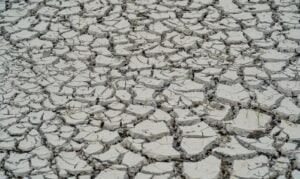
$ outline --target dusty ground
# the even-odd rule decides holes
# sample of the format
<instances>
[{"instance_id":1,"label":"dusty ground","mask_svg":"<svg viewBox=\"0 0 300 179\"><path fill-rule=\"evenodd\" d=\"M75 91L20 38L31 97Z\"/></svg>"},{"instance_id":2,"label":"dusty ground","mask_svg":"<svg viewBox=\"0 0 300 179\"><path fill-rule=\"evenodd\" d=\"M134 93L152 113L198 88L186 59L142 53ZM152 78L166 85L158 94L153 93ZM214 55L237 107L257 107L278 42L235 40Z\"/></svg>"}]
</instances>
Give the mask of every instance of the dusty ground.
<instances>
[{"instance_id":1,"label":"dusty ground","mask_svg":"<svg viewBox=\"0 0 300 179\"><path fill-rule=\"evenodd\" d=\"M143 179L206 179L229 178L255 179L261 178L300 179L300 107L300 0L98 0L0 0L0 162L0 178L10 178L27 177L37 179L41 178L120 179L126 178Z\"/></svg>"}]
</instances>

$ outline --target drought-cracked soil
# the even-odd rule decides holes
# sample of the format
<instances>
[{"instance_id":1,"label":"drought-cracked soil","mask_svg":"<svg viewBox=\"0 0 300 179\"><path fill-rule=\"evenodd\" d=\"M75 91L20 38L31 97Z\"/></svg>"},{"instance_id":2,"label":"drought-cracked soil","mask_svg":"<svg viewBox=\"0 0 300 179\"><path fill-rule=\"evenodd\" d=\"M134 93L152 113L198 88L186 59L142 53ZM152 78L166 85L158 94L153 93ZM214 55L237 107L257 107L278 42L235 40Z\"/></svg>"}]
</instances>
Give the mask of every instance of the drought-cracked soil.
<instances>
[{"instance_id":1,"label":"drought-cracked soil","mask_svg":"<svg viewBox=\"0 0 300 179\"><path fill-rule=\"evenodd\" d=\"M54 179L58 178L137 179L269 179L300 179L300 6L300 0L0 0L0 179L11 178Z\"/></svg>"}]
</instances>

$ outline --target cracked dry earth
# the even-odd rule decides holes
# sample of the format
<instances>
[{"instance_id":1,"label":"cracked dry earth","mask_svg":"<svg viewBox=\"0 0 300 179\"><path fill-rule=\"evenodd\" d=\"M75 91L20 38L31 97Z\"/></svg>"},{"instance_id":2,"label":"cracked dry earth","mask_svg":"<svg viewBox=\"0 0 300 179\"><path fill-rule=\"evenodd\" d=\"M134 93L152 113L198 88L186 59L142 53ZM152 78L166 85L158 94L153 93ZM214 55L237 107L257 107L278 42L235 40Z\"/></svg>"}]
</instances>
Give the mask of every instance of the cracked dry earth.
<instances>
[{"instance_id":1,"label":"cracked dry earth","mask_svg":"<svg viewBox=\"0 0 300 179\"><path fill-rule=\"evenodd\" d=\"M300 178L300 51L300 0L98 0L0 0L0 7L0 153L0 178L33 178L126 179L219 179L260 179L274 178L281 179Z\"/></svg>"}]
</instances>

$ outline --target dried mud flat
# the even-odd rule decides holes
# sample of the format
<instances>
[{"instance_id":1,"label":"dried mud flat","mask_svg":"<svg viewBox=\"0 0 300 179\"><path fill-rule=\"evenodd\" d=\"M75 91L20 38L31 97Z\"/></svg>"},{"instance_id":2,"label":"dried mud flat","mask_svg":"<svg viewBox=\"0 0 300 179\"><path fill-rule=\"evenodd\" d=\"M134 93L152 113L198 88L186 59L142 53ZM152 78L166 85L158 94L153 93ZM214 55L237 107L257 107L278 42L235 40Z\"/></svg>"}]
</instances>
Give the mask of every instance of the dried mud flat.
<instances>
[{"instance_id":1,"label":"dried mud flat","mask_svg":"<svg viewBox=\"0 0 300 179\"><path fill-rule=\"evenodd\" d=\"M300 54L300 0L92 0L0 0L0 178L11 178L54 179L58 178L101 179L219 179L263 179L274 178L281 179L300 179Z\"/></svg>"}]
</instances>

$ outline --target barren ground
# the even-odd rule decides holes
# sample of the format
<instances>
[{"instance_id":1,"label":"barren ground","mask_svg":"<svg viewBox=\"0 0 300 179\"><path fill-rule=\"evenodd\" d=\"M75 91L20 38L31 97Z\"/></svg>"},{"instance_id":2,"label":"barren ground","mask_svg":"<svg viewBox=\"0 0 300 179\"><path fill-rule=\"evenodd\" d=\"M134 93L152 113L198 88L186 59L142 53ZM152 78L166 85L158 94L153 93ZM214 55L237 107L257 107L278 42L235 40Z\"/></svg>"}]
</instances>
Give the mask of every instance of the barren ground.
<instances>
[{"instance_id":1,"label":"barren ground","mask_svg":"<svg viewBox=\"0 0 300 179\"><path fill-rule=\"evenodd\" d=\"M300 0L93 0L0 0L0 166L0 178L11 178L54 179L58 178L137 179L270 179L300 179L300 173L300 54Z\"/></svg>"}]
</instances>

